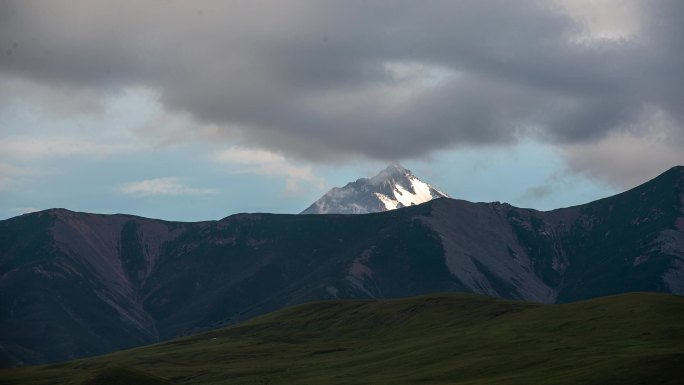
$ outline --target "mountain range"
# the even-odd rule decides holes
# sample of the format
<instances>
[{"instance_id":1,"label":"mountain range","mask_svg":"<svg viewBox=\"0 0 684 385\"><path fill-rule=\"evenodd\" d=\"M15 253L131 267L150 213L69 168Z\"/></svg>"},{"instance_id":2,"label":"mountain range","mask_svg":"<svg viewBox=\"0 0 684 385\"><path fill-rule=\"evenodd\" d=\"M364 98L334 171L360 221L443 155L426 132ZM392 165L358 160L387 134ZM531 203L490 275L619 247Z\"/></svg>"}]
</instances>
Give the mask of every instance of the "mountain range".
<instances>
[{"instance_id":1,"label":"mountain range","mask_svg":"<svg viewBox=\"0 0 684 385\"><path fill-rule=\"evenodd\" d=\"M0 365L13 366L68 360L139 346L238 322L288 306L315 300L350 298L394 298L437 292L468 292L541 303L562 303L633 291L646 291L684 294L684 167L679 166L630 191L583 205L549 211L518 208L505 203L474 203L444 197L395 210L364 215L306 215L238 214L216 221L187 223L156 220L126 215L100 215L53 209L0 221Z\"/></svg>"},{"instance_id":2,"label":"mountain range","mask_svg":"<svg viewBox=\"0 0 684 385\"><path fill-rule=\"evenodd\" d=\"M386 211L409 206L420 204L436 198L449 197L446 193L440 191L416 177L411 171L404 168L398 163L391 163L388 167L372 178L361 178L340 188L336 186L302 212L300 214L361 214Z\"/></svg>"}]
</instances>

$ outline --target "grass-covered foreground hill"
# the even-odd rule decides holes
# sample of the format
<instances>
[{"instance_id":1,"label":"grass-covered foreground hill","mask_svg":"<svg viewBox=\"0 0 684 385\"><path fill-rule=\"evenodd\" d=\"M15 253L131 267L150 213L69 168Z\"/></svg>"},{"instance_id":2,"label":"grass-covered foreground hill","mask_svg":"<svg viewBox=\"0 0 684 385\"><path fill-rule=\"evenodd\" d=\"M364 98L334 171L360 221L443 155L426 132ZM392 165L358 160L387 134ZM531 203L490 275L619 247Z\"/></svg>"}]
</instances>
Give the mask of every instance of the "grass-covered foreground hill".
<instances>
[{"instance_id":1,"label":"grass-covered foreground hill","mask_svg":"<svg viewBox=\"0 0 684 385\"><path fill-rule=\"evenodd\" d=\"M159 344L61 364L0 370L1 384L387 384L681 384L684 377L684 298L671 295L637 293L607 297L564 305L541 305L463 294L441 294L393 300L316 302L289 308L237 325L198 335Z\"/></svg>"}]
</instances>

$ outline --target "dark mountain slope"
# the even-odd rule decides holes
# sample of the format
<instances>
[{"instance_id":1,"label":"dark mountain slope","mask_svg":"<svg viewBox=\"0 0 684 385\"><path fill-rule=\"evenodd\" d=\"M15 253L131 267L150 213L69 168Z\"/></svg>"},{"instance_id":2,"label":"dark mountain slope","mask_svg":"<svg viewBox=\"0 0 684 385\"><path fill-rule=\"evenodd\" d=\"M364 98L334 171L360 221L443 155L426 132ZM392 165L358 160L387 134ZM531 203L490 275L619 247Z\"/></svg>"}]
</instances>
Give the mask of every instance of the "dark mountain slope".
<instances>
[{"instance_id":1,"label":"dark mountain slope","mask_svg":"<svg viewBox=\"0 0 684 385\"><path fill-rule=\"evenodd\" d=\"M5 365L61 360L102 353L170 338L197 330L235 322L291 304L326 298L365 298L377 296L399 296L436 291L465 290L444 266L442 248L434 233L414 217L429 214L430 206L417 206L408 210L385 216L306 216L259 214L236 215L217 222L173 223L120 215L110 216L76 213L59 209L23 216L0 222L3 236L0 245L3 275L0 281L0 337ZM355 259L367 250L376 250L373 266L395 267L379 270L377 287L366 288L349 278ZM27 233L32 235L30 241L22 242ZM382 260L391 254L392 261Z\"/></svg>"},{"instance_id":2,"label":"dark mountain slope","mask_svg":"<svg viewBox=\"0 0 684 385\"><path fill-rule=\"evenodd\" d=\"M44 362L97 354L156 341L159 335L154 320L144 309L141 286L154 268L163 244L191 226L121 215L108 216L78 213L58 209L11 219L0 223L0 269L2 276L0 283L0 340L5 360L8 352L21 362Z\"/></svg>"},{"instance_id":3,"label":"dark mountain slope","mask_svg":"<svg viewBox=\"0 0 684 385\"><path fill-rule=\"evenodd\" d=\"M0 370L0 384L52 384L56 382L76 384L151 384L163 383L188 384L415 384L679 384L684 373L684 323L684 298L662 294L632 293L563 305L541 305L462 294L438 294L394 300L317 302L289 308L231 327L151 346L73 362L39 367Z\"/></svg>"},{"instance_id":4,"label":"dark mountain slope","mask_svg":"<svg viewBox=\"0 0 684 385\"><path fill-rule=\"evenodd\" d=\"M175 223L123 215L93 215L58 209L25 215L0 222L0 356L3 366L47 362L86 356L149 343L236 322L286 306L318 299L399 297L439 291L463 291L545 303L562 302L638 290L684 294L684 167L676 167L647 183L622 194L580 206L546 212L517 208L502 203L477 203L441 198L421 205L369 215L297 215L241 214L210 222Z\"/></svg>"},{"instance_id":5,"label":"dark mountain slope","mask_svg":"<svg viewBox=\"0 0 684 385\"><path fill-rule=\"evenodd\" d=\"M684 294L684 167L676 167L648 183L614 197L604 199L581 206L580 215L563 241L565 253L572 258L564 274L565 284L559 295L559 300L568 301L627 291L658 291ZM661 280L654 280L653 276L659 276Z\"/></svg>"}]
</instances>

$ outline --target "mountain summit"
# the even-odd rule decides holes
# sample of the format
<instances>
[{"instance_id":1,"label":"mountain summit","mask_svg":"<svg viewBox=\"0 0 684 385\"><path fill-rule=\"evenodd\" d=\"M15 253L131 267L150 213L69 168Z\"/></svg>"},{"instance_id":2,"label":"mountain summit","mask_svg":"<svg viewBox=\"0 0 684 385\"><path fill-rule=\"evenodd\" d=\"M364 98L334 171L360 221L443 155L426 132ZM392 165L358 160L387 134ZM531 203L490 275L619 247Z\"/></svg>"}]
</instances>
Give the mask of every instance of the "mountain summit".
<instances>
[{"instance_id":1,"label":"mountain summit","mask_svg":"<svg viewBox=\"0 0 684 385\"><path fill-rule=\"evenodd\" d=\"M372 178L362 178L341 188L335 187L307 208L300 214L359 214L386 211L408 206L420 204L439 197L448 197L448 195L434 188L429 184L422 181L411 172L403 167L398 163L393 163Z\"/></svg>"}]
</instances>

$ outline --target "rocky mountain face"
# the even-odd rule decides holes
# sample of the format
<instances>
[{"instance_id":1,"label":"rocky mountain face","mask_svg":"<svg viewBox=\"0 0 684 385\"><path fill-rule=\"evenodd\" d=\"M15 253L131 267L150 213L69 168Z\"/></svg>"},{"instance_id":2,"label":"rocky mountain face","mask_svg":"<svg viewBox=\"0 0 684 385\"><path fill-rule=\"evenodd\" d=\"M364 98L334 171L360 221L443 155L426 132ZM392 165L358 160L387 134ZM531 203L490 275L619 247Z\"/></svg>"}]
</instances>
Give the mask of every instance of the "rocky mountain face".
<instances>
[{"instance_id":1,"label":"rocky mountain face","mask_svg":"<svg viewBox=\"0 0 684 385\"><path fill-rule=\"evenodd\" d=\"M675 167L648 183L621 194L579 206L543 212L499 203L478 203L442 198L397 210L365 215L305 215L237 214L218 221L190 223L169 222L124 215L97 215L54 209L0 221L0 364L8 366L49 362L88 356L145 344L233 323L289 305L320 299L401 297L433 292L460 291L546 303L557 303L632 291L666 292L684 295L684 167Z\"/></svg>"},{"instance_id":2,"label":"rocky mountain face","mask_svg":"<svg viewBox=\"0 0 684 385\"><path fill-rule=\"evenodd\" d=\"M393 163L372 178L362 178L348 184L341 188L336 187L332 189L306 209L300 214L361 214L386 211L409 206L420 204L436 198L449 196L445 193L441 192L430 185L420 180L412 173L397 163Z\"/></svg>"}]
</instances>

